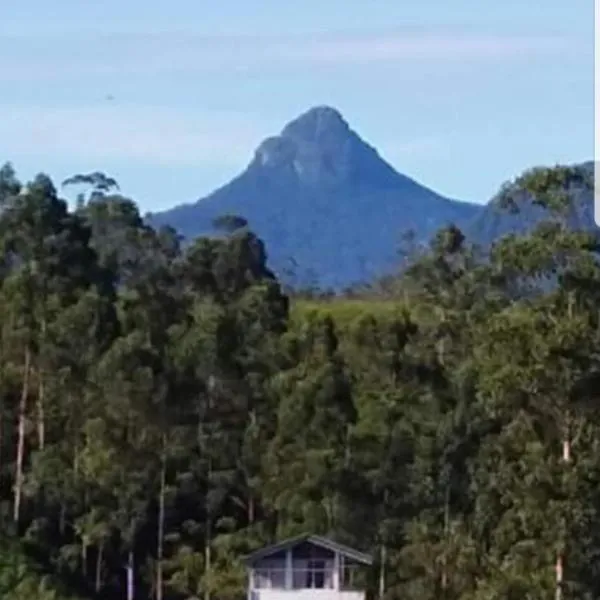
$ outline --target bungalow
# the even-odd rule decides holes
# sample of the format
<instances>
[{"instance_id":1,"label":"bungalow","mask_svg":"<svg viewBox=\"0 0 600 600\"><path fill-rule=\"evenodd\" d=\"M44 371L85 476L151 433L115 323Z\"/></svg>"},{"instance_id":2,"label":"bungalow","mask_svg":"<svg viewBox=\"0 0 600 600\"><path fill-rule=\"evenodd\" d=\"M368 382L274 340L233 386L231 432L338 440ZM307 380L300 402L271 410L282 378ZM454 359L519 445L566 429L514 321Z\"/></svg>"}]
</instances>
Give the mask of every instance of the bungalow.
<instances>
[{"instance_id":1,"label":"bungalow","mask_svg":"<svg viewBox=\"0 0 600 600\"><path fill-rule=\"evenodd\" d=\"M356 550L319 536L305 534L258 550L246 557L245 561L248 568L248 600L350 600L364 600L365 592L359 588L358 576L364 567L372 564L372 558Z\"/></svg>"}]
</instances>

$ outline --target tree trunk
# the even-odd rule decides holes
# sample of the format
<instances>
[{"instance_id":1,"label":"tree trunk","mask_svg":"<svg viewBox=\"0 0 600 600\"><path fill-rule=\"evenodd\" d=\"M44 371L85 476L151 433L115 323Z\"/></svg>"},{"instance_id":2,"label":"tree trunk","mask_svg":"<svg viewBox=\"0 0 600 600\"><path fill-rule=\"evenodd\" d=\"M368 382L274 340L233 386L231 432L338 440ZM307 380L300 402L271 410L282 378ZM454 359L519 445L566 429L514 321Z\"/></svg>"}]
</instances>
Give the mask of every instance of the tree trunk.
<instances>
[{"instance_id":1,"label":"tree trunk","mask_svg":"<svg viewBox=\"0 0 600 600\"><path fill-rule=\"evenodd\" d=\"M212 461L210 451L208 451L207 470L207 493L205 497L205 535L204 556L205 560L204 569L204 600L210 600L211 596L209 583L211 567L211 542L212 532L210 507L208 501L208 490L211 484L212 468ZM204 423L205 425L206 413L201 417L199 421L198 437L199 449L207 451ZM215 384L214 376L210 375L208 379L208 394L207 399L209 413L212 406L212 394Z\"/></svg>"},{"instance_id":2,"label":"tree trunk","mask_svg":"<svg viewBox=\"0 0 600 600\"><path fill-rule=\"evenodd\" d=\"M44 394L45 392L42 373L40 371L39 376L38 392L37 403L37 421L38 443L39 450L43 450L45 446L45 422L44 399Z\"/></svg>"},{"instance_id":3,"label":"tree trunk","mask_svg":"<svg viewBox=\"0 0 600 600\"><path fill-rule=\"evenodd\" d=\"M443 597L445 598L447 594L448 582L447 547L448 543L449 531L450 509L450 485L447 484L445 493L444 510L444 538L442 562L441 589L442 587Z\"/></svg>"},{"instance_id":4,"label":"tree trunk","mask_svg":"<svg viewBox=\"0 0 600 600\"><path fill-rule=\"evenodd\" d=\"M210 600L211 595L210 590L209 582L211 567L211 553L210 534L208 531L207 536L205 543L205 572L204 595L204 600ZM209 530L210 532L210 526L208 523Z\"/></svg>"},{"instance_id":5,"label":"tree trunk","mask_svg":"<svg viewBox=\"0 0 600 600\"><path fill-rule=\"evenodd\" d=\"M555 569L556 577L555 600L562 600L563 595L562 592L564 576L564 551L558 551ZM564 435L562 445L562 459L567 468L571 460L571 450L570 427L570 416L568 412L565 416L565 420Z\"/></svg>"},{"instance_id":6,"label":"tree trunk","mask_svg":"<svg viewBox=\"0 0 600 600\"><path fill-rule=\"evenodd\" d=\"M0 472L2 472L3 460L3 444L4 422L4 410L5 410L3 397L4 396L0 395ZM6 359L3 352L0 355L0 383L4 384L5 376L5 371ZM2 331L2 338L0 338L0 345L4 346L3 333Z\"/></svg>"},{"instance_id":7,"label":"tree trunk","mask_svg":"<svg viewBox=\"0 0 600 600\"><path fill-rule=\"evenodd\" d=\"M156 600L163 600L163 562L164 540L165 503L166 473L166 439L163 435L163 447L161 461L159 500L158 531L157 534L157 554L156 577Z\"/></svg>"},{"instance_id":8,"label":"tree trunk","mask_svg":"<svg viewBox=\"0 0 600 600\"><path fill-rule=\"evenodd\" d=\"M569 438L569 433L567 428L567 437L563 440L562 455L562 460L567 464L569 464L571 460L571 442Z\"/></svg>"},{"instance_id":9,"label":"tree trunk","mask_svg":"<svg viewBox=\"0 0 600 600\"><path fill-rule=\"evenodd\" d=\"M45 393L44 382L44 374L42 366L38 365L38 381L37 410L37 421L38 443L39 450L43 450L45 446L45 422L44 397ZM45 343L46 333L46 323L45 318L42 318L40 328L41 344L42 348Z\"/></svg>"},{"instance_id":10,"label":"tree trunk","mask_svg":"<svg viewBox=\"0 0 600 600\"><path fill-rule=\"evenodd\" d=\"M86 542L82 543L81 551L82 569L82 573L84 578L87 578L87 574L88 568L87 570L88 546Z\"/></svg>"},{"instance_id":11,"label":"tree trunk","mask_svg":"<svg viewBox=\"0 0 600 600\"><path fill-rule=\"evenodd\" d=\"M102 585L102 571L103 557L104 543L100 542L98 549L96 558L95 577L95 592L98 593L100 592Z\"/></svg>"},{"instance_id":12,"label":"tree trunk","mask_svg":"<svg viewBox=\"0 0 600 600\"><path fill-rule=\"evenodd\" d=\"M134 560L134 552L132 548L128 554L128 563L126 568L127 572L127 600L134 600L135 595L134 576L135 563Z\"/></svg>"},{"instance_id":13,"label":"tree trunk","mask_svg":"<svg viewBox=\"0 0 600 600\"><path fill-rule=\"evenodd\" d=\"M205 500L205 511L206 515L205 522L205 577L204 596L204 600L210 600L211 595L210 592L210 586L207 584L210 577L211 567L211 540L212 534L210 508L208 504L208 493ZM208 480L210 481L212 470L212 461L209 457L208 466Z\"/></svg>"},{"instance_id":14,"label":"tree trunk","mask_svg":"<svg viewBox=\"0 0 600 600\"><path fill-rule=\"evenodd\" d=\"M564 413L564 419L563 424L564 426L562 448L562 459L567 469L571 461L571 415L567 407ZM555 596L555 600L562 600L563 596L564 567L565 557L564 548L557 553L555 569L556 577ZM573 314L575 306L575 297L573 292L569 292L568 296L567 313L569 320L573 320ZM563 548L566 540L562 540Z\"/></svg>"},{"instance_id":15,"label":"tree trunk","mask_svg":"<svg viewBox=\"0 0 600 600\"><path fill-rule=\"evenodd\" d=\"M385 593L385 582L387 554L387 549L385 543L382 543L381 548L380 566L379 579L379 600L383 600Z\"/></svg>"},{"instance_id":16,"label":"tree trunk","mask_svg":"<svg viewBox=\"0 0 600 600\"><path fill-rule=\"evenodd\" d=\"M0 398L0 473L2 472L3 462L3 447L4 439L3 441L4 419L4 406L2 401Z\"/></svg>"},{"instance_id":17,"label":"tree trunk","mask_svg":"<svg viewBox=\"0 0 600 600\"><path fill-rule=\"evenodd\" d=\"M26 425L27 402L29 393L29 382L31 365L31 354L28 346L25 351L23 381L19 406L17 451L14 495L13 518L14 522L18 524L20 519L23 481Z\"/></svg>"}]
</instances>

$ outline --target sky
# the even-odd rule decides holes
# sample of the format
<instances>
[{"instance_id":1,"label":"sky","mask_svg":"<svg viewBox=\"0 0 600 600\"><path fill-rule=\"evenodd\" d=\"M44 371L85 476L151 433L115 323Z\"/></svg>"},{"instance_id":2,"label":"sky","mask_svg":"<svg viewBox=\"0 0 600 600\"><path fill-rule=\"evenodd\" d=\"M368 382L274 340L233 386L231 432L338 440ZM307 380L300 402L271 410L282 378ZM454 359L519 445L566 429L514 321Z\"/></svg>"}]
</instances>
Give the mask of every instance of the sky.
<instances>
[{"instance_id":1,"label":"sky","mask_svg":"<svg viewBox=\"0 0 600 600\"><path fill-rule=\"evenodd\" d=\"M244 169L262 139L278 133L286 123L315 104L337 107L352 127L398 170L448 197L484 203L508 180L531 166L592 160L594 136L593 85L594 0L483 0L301 0L223 0L216 2L193 0L105 0L101 2L30 0L3 6L0 31L0 162L11 161L24 181L42 171L59 183L74 173L101 170L118 179L123 193L135 199L145 213L200 199Z\"/></svg>"}]
</instances>

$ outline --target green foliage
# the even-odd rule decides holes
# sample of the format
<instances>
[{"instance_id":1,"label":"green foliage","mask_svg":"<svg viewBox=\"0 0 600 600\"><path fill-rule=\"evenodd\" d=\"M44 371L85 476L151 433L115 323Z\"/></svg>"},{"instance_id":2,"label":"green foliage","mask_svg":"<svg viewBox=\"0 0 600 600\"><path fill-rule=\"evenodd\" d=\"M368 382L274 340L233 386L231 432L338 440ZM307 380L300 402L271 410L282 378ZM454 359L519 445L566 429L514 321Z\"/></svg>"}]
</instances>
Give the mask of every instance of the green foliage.
<instances>
[{"instance_id":1,"label":"green foliage","mask_svg":"<svg viewBox=\"0 0 600 600\"><path fill-rule=\"evenodd\" d=\"M68 599L67 587L91 598L127 598L125 570L132 572L135 598L230 600L245 598L242 556L262 545L305 531L330 536L374 554L377 562L365 580L371 596L384 581L386 600L470 600L548 598L557 591L556 562L563 563L562 598L584 600L600 598L600 419L598 414L600 269L596 235L569 231L559 215L529 235L507 237L481 257L456 227L445 228L396 278L343 297L288 298L267 266L265 247L241 219L227 217L220 237L202 238L183 249L173 231L148 228L132 201L115 194L116 182L102 173L77 176L64 183L89 185L91 192L72 212L45 175L22 187L9 164L0 170L0 493L0 523L15 536L0 539L0 598ZM528 172L515 182L538 203L554 204L566 188L590 185L578 172L560 168Z\"/></svg>"},{"instance_id":2,"label":"green foliage","mask_svg":"<svg viewBox=\"0 0 600 600\"><path fill-rule=\"evenodd\" d=\"M68 593L59 583L56 578L46 572L32 559L27 554L18 542L5 536L0 536L0 597L9 600L77 600L76 596Z\"/></svg>"}]
</instances>

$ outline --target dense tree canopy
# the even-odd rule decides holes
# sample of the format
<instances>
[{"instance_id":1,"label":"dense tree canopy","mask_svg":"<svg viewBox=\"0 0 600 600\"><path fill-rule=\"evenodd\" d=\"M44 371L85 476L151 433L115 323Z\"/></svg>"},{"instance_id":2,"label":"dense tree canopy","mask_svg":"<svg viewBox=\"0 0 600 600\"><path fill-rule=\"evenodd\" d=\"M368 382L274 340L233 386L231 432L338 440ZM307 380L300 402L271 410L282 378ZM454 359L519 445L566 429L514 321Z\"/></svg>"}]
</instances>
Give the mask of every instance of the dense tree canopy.
<instances>
[{"instance_id":1,"label":"dense tree canopy","mask_svg":"<svg viewBox=\"0 0 600 600\"><path fill-rule=\"evenodd\" d=\"M597 599L600 595L600 413L596 408L600 377L600 273L597 236L567 229L564 224L565 186L592 184L570 169L538 170L524 174L516 183L556 214L529 235L506 237L483 254L455 227L446 228L395 277L354 297L311 300L284 291L267 265L267 251L242 217L227 215L221 220L222 234L183 246L174 231L148 228L133 201L121 196L116 182L102 173L75 176L63 183L89 186L71 210L46 175L22 186L8 164L0 170L0 597L38 599L69 597L174 600L235 600L244 598L243 555L261 545L303 531L330 536L374 554L376 561L367 583L373 596L383 589L386 600Z\"/></svg>"}]
</instances>

